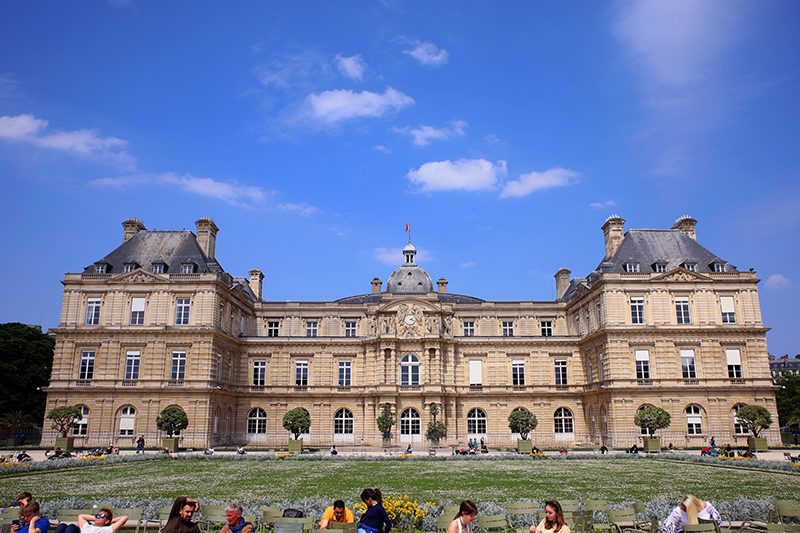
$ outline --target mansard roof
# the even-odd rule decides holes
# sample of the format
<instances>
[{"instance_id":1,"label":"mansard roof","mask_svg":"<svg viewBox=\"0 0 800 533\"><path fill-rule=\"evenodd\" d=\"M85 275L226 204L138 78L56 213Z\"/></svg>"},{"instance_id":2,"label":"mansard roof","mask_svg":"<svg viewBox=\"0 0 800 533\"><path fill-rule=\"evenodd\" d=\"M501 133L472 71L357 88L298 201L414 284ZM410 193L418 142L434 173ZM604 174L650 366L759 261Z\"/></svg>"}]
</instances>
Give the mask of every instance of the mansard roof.
<instances>
[{"instance_id":1,"label":"mansard roof","mask_svg":"<svg viewBox=\"0 0 800 533\"><path fill-rule=\"evenodd\" d=\"M695 264L697 273L705 273L714 272L714 263L725 264L725 272L737 272L736 268L709 251L679 229L632 229L627 231L617 250L609 260L601 262L596 270L601 273L612 272L626 272L626 263L638 263L640 272L655 272L654 265L658 263L665 264L667 273L685 264Z\"/></svg>"},{"instance_id":2,"label":"mansard roof","mask_svg":"<svg viewBox=\"0 0 800 533\"><path fill-rule=\"evenodd\" d=\"M464 295L448 293L437 293L438 301L442 303L479 303L484 302L484 300L474 297ZM366 294L351 296L336 300L337 303L376 303L381 301L382 297L382 293L369 293L371 294Z\"/></svg>"},{"instance_id":3,"label":"mansard roof","mask_svg":"<svg viewBox=\"0 0 800 533\"><path fill-rule=\"evenodd\" d=\"M161 263L167 266L166 273L180 273L183 264L192 263L196 265L195 273L223 273L224 271L217 261L208 259L200 246L193 232L186 230L156 230L150 231L145 230L139 232L96 263L106 263L108 273L121 273L124 269L124 265L134 263L151 272L153 263ZM94 273L94 264L85 268L84 273Z\"/></svg>"}]
</instances>

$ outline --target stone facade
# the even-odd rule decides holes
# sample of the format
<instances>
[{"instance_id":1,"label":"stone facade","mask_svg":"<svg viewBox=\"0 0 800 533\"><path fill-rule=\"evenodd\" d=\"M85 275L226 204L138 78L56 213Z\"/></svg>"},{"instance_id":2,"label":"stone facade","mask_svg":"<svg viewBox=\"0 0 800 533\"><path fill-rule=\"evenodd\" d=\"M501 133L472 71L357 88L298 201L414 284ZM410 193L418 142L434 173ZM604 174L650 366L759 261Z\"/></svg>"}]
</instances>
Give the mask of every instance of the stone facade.
<instances>
[{"instance_id":1,"label":"stone facade","mask_svg":"<svg viewBox=\"0 0 800 533\"><path fill-rule=\"evenodd\" d=\"M717 443L739 445L747 441L733 414L738 406L754 403L766 407L777 418L755 272L738 271L696 243L695 220L683 216L671 230L624 230L624 221L614 215L603 226L607 256L588 277L571 279L567 268L556 272L556 301L489 301L447 292L447 280L435 283L415 262L416 249L409 243L404 250L405 261L384 284L376 278L371 281L371 292L331 302L277 302L261 300L263 274L256 268L240 279L225 272L213 256L218 228L210 218L197 220L197 235L188 231L148 231L139 219L124 221L124 244L83 272L66 274L47 409L66 404L82 407L85 417L75 431L77 445L130 445L142 434L152 446L162 439L154 421L161 409L175 404L186 410L191 424L182 434L182 446L231 445L283 446L289 438L281 419L288 410L299 407L309 411L313 426L303 440L310 445L380 446L382 438L375 425L382 404L389 403L398 416L392 443L423 442L431 403L436 403L449 432L442 445L464 444L469 438L484 439L491 445L514 446L517 437L508 428L507 416L518 407L533 412L540 422L531 437L538 446L590 444L628 447L642 437L633 420L636 409L653 404L672 413L672 427L658 432L664 444L699 446L714 436ZM764 432L771 443L779 443L775 428ZM46 431L42 444L51 443L56 435Z\"/></svg>"}]
</instances>

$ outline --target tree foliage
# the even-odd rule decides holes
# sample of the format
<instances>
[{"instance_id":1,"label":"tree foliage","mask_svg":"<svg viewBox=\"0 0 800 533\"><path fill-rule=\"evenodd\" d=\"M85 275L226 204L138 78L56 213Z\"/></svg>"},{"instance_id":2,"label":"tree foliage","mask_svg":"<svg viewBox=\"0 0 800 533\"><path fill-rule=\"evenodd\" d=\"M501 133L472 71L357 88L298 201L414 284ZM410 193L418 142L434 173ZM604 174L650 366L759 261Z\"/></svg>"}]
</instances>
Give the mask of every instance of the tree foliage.
<instances>
[{"instance_id":1,"label":"tree foliage","mask_svg":"<svg viewBox=\"0 0 800 533\"><path fill-rule=\"evenodd\" d=\"M161 431L165 431L168 437L178 436L180 432L188 427L189 422L188 417L184 410L177 406L169 406L162 410L156 420L156 426Z\"/></svg>"},{"instance_id":2,"label":"tree foliage","mask_svg":"<svg viewBox=\"0 0 800 533\"><path fill-rule=\"evenodd\" d=\"M536 416L526 409L519 409L512 411L508 418L508 425L512 433L519 433L522 440L527 440L530 432L536 429L538 425L538 420Z\"/></svg>"},{"instance_id":3,"label":"tree foliage","mask_svg":"<svg viewBox=\"0 0 800 533\"><path fill-rule=\"evenodd\" d=\"M67 437L70 429L77 426L77 420L81 420L83 416L81 410L75 406L62 406L53 409L47 414L47 418L53 421L52 429L58 431L64 439Z\"/></svg>"},{"instance_id":4,"label":"tree foliage","mask_svg":"<svg viewBox=\"0 0 800 533\"><path fill-rule=\"evenodd\" d=\"M10 430L15 432L22 429L35 427L36 421L27 413L20 410L5 413L0 420L0 424Z\"/></svg>"},{"instance_id":5,"label":"tree foliage","mask_svg":"<svg viewBox=\"0 0 800 533\"><path fill-rule=\"evenodd\" d=\"M283 427L291 433L292 433L295 440L299 439L299 435L302 433L307 433L311 425L311 419L309 414L304 408L295 408L286 413L283 418Z\"/></svg>"},{"instance_id":6,"label":"tree foliage","mask_svg":"<svg viewBox=\"0 0 800 533\"><path fill-rule=\"evenodd\" d=\"M0 390L4 391L0 398L0 413L4 414L13 411L21 411L30 415L37 425L44 420L46 404L46 393L40 389L49 385L55 340L39 330L20 323L0 324Z\"/></svg>"},{"instance_id":7,"label":"tree foliage","mask_svg":"<svg viewBox=\"0 0 800 533\"><path fill-rule=\"evenodd\" d=\"M760 432L764 429L768 429L773 422L770 413L765 407L756 405L745 405L738 410L736 417L743 426L752 433L754 437L758 437Z\"/></svg>"},{"instance_id":8,"label":"tree foliage","mask_svg":"<svg viewBox=\"0 0 800 533\"><path fill-rule=\"evenodd\" d=\"M671 423L671 415L665 410L661 408L653 406L647 406L637 411L634 420L634 424L642 428L647 429L650 436L654 435L655 431L659 429L663 429L669 427Z\"/></svg>"},{"instance_id":9,"label":"tree foliage","mask_svg":"<svg viewBox=\"0 0 800 533\"><path fill-rule=\"evenodd\" d=\"M391 438L391 432L392 426L394 426L396 422L396 416L391 410L391 405L387 403L381 406L382 409L381 414L376 420L379 431L383 434L384 438Z\"/></svg>"},{"instance_id":10,"label":"tree foliage","mask_svg":"<svg viewBox=\"0 0 800 533\"><path fill-rule=\"evenodd\" d=\"M791 373L783 370L781 379L776 383L780 388L776 392L776 404L779 421L781 426L790 426L800 423L800 375Z\"/></svg>"},{"instance_id":11,"label":"tree foliage","mask_svg":"<svg viewBox=\"0 0 800 533\"><path fill-rule=\"evenodd\" d=\"M430 403L429 411L433 419L428 425L426 433L426 438L429 440L438 440L447 436L447 428L444 423L436 421L436 418L440 411L438 405L435 403Z\"/></svg>"}]
</instances>

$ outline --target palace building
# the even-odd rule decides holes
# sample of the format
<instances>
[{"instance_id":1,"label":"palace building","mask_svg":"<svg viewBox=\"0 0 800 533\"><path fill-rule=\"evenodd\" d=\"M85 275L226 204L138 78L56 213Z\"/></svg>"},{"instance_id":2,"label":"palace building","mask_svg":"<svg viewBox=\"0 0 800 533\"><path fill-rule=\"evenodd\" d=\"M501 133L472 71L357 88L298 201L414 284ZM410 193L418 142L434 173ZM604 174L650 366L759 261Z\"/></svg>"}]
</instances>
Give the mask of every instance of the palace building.
<instances>
[{"instance_id":1,"label":"palace building","mask_svg":"<svg viewBox=\"0 0 800 533\"><path fill-rule=\"evenodd\" d=\"M530 437L537 446L590 444L629 447L643 435L633 421L637 409L653 404L671 413L671 427L658 431L664 445L699 446L714 436L718 444L742 445L747 437L735 414L743 404L764 405L778 420L755 272L739 270L697 243L695 219L682 216L671 229L624 229L625 221L614 214L602 225L606 253L592 273L574 279L565 267L555 273L557 298L553 301L489 301L448 291L444 277L435 282L415 261L416 249L410 242L404 249L404 261L384 282L373 278L370 292L333 301L281 302L262 298L263 273L255 267L246 278L227 273L214 255L218 228L209 217L196 221L196 231L150 231L135 217L123 222L123 243L82 272L66 274L51 381L47 391L47 410L64 405L77 405L84 414L74 431L76 446L129 445L142 434L151 445L161 442L155 419L165 406L179 406L188 414L189 426L181 435L183 446L234 445L284 447L290 435L281 425L284 414L295 407L307 410L313 423L302 439L310 446L380 446L383 438L375 423L383 404L390 404L398 419L392 433L393 443L423 442L433 402L448 430L442 445L465 444L469 438L484 438L490 446L514 446L518 437L508 429L508 415L521 408L536 414L538 425ZM776 427L762 433L772 445L780 441ZM42 444L54 442L55 432L46 430Z\"/></svg>"}]
</instances>

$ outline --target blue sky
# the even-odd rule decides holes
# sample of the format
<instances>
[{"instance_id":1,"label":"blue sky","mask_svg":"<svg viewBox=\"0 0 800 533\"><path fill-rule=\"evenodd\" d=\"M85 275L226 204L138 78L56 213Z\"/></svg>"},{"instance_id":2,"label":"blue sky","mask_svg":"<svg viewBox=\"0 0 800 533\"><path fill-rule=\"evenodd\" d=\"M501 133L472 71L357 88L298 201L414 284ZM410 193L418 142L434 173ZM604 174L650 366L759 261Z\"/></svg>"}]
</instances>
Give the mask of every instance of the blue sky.
<instances>
[{"instance_id":1,"label":"blue sky","mask_svg":"<svg viewBox=\"0 0 800 533\"><path fill-rule=\"evenodd\" d=\"M798 353L800 243L800 3L792 1L709 1L525 2L367 0L332 2L95 1L4 2L0 8L0 219L4 232L0 279L0 320L58 326L64 272L78 272L122 243L122 221L135 215L150 229L194 229L194 220L210 215L220 228L216 256L226 270L240 277L257 265L265 274L265 299L328 300L368 292L373 276L385 280L398 264L410 222L420 264L436 279L446 277L450 291L493 300L551 300L554 296L553 274L562 266L583 277L603 258L602 224L611 213L626 218L626 228L669 228L681 214L696 217L699 243L742 270L756 269L771 354Z\"/></svg>"}]
</instances>

